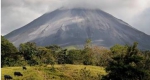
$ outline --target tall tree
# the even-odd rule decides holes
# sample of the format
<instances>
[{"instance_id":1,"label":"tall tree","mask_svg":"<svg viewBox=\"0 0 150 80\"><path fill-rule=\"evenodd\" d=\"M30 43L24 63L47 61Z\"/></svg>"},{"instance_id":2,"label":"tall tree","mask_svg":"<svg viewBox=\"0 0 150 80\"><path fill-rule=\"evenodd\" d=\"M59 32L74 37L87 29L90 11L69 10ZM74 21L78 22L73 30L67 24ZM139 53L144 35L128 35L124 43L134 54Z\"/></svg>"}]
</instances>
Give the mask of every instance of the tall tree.
<instances>
[{"instance_id":1,"label":"tall tree","mask_svg":"<svg viewBox=\"0 0 150 80\"><path fill-rule=\"evenodd\" d=\"M2 68L4 65L8 65L11 66L11 62L14 62L16 55L14 54L18 52L15 46L10 42L2 36L1 37L1 59L2 57L1 61L2 60L1 64Z\"/></svg>"},{"instance_id":2,"label":"tall tree","mask_svg":"<svg viewBox=\"0 0 150 80\"><path fill-rule=\"evenodd\" d=\"M94 58L93 57L93 53L91 44L91 40L89 38L88 40L87 38L86 43L84 47L84 49L81 54L82 54L83 58L83 64L86 65L92 65L93 63Z\"/></svg>"}]
</instances>

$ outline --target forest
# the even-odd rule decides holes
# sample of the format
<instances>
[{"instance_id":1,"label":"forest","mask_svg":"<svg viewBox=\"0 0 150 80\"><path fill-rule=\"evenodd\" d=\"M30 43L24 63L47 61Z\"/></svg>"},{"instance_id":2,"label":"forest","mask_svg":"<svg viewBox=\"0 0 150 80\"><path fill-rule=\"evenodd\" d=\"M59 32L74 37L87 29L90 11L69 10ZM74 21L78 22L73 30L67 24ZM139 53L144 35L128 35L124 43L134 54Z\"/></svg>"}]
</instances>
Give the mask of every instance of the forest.
<instances>
[{"instance_id":1,"label":"forest","mask_svg":"<svg viewBox=\"0 0 150 80\"><path fill-rule=\"evenodd\" d=\"M28 42L20 44L18 48L17 48L10 42L5 38L1 35L1 69L4 68L9 67L28 66L46 66L50 66L50 69L55 71L57 69L56 66L61 65L84 65L85 67L85 68L81 69L83 78L77 78L76 80L150 80L150 51L148 50L142 50L138 49L138 42L134 42L133 44L129 45L123 45L117 44L113 46L109 49L101 46L96 46L91 44L91 40L87 39L85 42L84 48L71 49L67 48L63 48L57 45L41 46L37 46L36 43L32 42ZM106 74L100 74L100 77L95 78L95 79L91 77L92 75L86 68L86 67L91 66L102 67L106 72ZM74 78L72 79L75 80Z\"/></svg>"}]
</instances>

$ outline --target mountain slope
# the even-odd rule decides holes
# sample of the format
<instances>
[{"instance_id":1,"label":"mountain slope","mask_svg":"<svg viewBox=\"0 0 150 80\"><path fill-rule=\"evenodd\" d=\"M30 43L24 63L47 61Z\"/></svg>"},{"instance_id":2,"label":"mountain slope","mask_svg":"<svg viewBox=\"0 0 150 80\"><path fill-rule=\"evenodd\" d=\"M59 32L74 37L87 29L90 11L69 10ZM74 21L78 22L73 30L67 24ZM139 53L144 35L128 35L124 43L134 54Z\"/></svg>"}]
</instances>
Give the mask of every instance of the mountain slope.
<instances>
[{"instance_id":1,"label":"mountain slope","mask_svg":"<svg viewBox=\"0 0 150 80\"><path fill-rule=\"evenodd\" d=\"M123 21L116 18L111 15L100 10L82 9L57 9L57 10L45 14L26 25L25 26L14 31L5 36L8 39L16 46L17 46L21 43L31 41L37 42L36 43L41 46L44 46L52 44L57 44L61 46L79 45L83 45L85 42L85 40L90 38L92 41L92 43L101 46L110 47L115 44L131 44L135 41L139 42L139 47L142 49L150 49L150 45L149 40L150 42L150 36L146 34L135 29Z\"/></svg>"}]
</instances>

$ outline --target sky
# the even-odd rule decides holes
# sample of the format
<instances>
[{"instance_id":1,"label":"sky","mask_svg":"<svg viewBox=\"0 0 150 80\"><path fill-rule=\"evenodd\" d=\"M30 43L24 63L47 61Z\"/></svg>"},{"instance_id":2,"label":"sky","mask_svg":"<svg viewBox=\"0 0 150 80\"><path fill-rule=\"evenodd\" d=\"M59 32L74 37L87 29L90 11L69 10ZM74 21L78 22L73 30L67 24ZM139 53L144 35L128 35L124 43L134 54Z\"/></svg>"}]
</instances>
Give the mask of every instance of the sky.
<instances>
[{"instance_id":1,"label":"sky","mask_svg":"<svg viewBox=\"0 0 150 80\"><path fill-rule=\"evenodd\" d=\"M40 16L47 12L50 12L54 10L62 7L67 8L81 8L96 9L100 9L112 15L117 18L122 20L128 23L133 27L149 35L150 35L150 0L1 0L1 34L4 35L8 34L8 33L29 23Z\"/></svg>"}]
</instances>

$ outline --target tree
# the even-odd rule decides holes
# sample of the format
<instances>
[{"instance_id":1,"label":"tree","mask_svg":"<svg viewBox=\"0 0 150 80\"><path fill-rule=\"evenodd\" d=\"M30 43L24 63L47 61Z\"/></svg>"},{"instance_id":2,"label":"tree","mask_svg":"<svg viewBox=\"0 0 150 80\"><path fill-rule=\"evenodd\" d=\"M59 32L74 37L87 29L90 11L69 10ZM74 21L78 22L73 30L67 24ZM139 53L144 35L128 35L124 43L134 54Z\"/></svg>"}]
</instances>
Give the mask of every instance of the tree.
<instances>
[{"instance_id":1,"label":"tree","mask_svg":"<svg viewBox=\"0 0 150 80\"><path fill-rule=\"evenodd\" d=\"M18 58L16 54L18 51L14 45L2 36L1 37L1 59L2 57L1 61L2 59L1 64L2 68L4 65L12 66L13 64L10 63L14 62L13 63L17 60L15 59Z\"/></svg>"},{"instance_id":2,"label":"tree","mask_svg":"<svg viewBox=\"0 0 150 80\"><path fill-rule=\"evenodd\" d=\"M87 38L86 43L84 47L84 49L81 54L83 55L83 64L86 65L92 65L93 63L94 58L93 57L93 52L91 46L91 41L92 40L88 39Z\"/></svg>"},{"instance_id":3,"label":"tree","mask_svg":"<svg viewBox=\"0 0 150 80\"><path fill-rule=\"evenodd\" d=\"M57 59L59 54L62 50L63 49L59 46L57 45L49 45L51 46L47 46L44 48L50 49L52 54L55 59Z\"/></svg>"},{"instance_id":4,"label":"tree","mask_svg":"<svg viewBox=\"0 0 150 80\"><path fill-rule=\"evenodd\" d=\"M147 70L147 72L149 75L148 75L144 77L145 79L146 80L146 79L149 80L150 80L150 55L150 51L148 50L144 51L142 51L142 53L144 56L144 60L143 64L144 64L142 68L145 68L143 69Z\"/></svg>"},{"instance_id":5,"label":"tree","mask_svg":"<svg viewBox=\"0 0 150 80\"><path fill-rule=\"evenodd\" d=\"M117 44L113 46L110 48L110 49L114 56L122 54L125 54L127 50L127 47L129 46L125 45L126 46Z\"/></svg>"},{"instance_id":6,"label":"tree","mask_svg":"<svg viewBox=\"0 0 150 80\"><path fill-rule=\"evenodd\" d=\"M113 54L109 51L111 50L106 49L108 48L95 46L92 48L92 50L94 54L93 53L94 59L94 63L98 66L102 66L106 67L108 65L108 61L109 61L112 55Z\"/></svg>"},{"instance_id":7,"label":"tree","mask_svg":"<svg viewBox=\"0 0 150 80\"><path fill-rule=\"evenodd\" d=\"M37 54L37 48L36 43L32 42L26 42L28 43L24 43L20 44L19 48L19 52L20 52L22 56L23 54L24 59L28 61L27 62L31 65L29 66L34 65L38 64L39 63L35 60L36 58L35 54L36 56Z\"/></svg>"},{"instance_id":8,"label":"tree","mask_svg":"<svg viewBox=\"0 0 150 80\"><path fill-rule=\"evenodd\" d=\"M87 39L85 44L84 48L91 48L91 39Z\"/></svg>"},{"instance_id":9,"label":"tree","mask_svg":"<svg viewBox=\"0 0 150 80\"><path fill-rule=\"evenodd\" d=\"M2 51L1 49L2 54L0 55L5 55L10 53L14 53L18 52L17 48L10 42L2 36L1 37L1 47Z\"/></svg>"},{"instance_id":10,"label":"tree","mask_svg":"<svg viewBox=\"0 0 150 80\"><path fill-rule=\"evenodd\" d=\"M54 67L55 61L54 56L53 58L52 51L51 50L44 47L40 47L39 46L38 51L37 55L36 55L39 60L40 58L40 62L46 64L46 65L51 64L52 67Z\"/></svg>"},{"instance_id":11,"label":"tree","mask_svg":"<svg viewBox=\"0 0 150 80\"><path fill-rule=\"evenodd\" d=\"M93 53L91 48L85 48L82 52L81 54L83 55L83 64L86 65L92 65L94 61Z\"/></svg>"},{"instance_id":12,"label":"tree","mask_svg":"<svg viewBox=\"0 0 150 80\"><path fill-rule=\"evenodd\" d=\"M49 45L51 46L46 46L47 49L51 49L52 51L56 51L61 50L61 47L57 45Z\"/></svg>"},{"instance_id":13,"label":"tree","mask_svg":"<svg viewBox=\"0 0 150 80\"><path fill-rule=\"evenodd\" d=\"M119 55L113 56L111 61L109 61L109 65L106 68L107 73L108 71L108 75L104 76L103 79L106 80L110 80L108 79L115 80L148 80L144 78L147 76L149 76L148 72L150 72L142 67L145 65L143 64L144 60L144 58L140 52L137 48L137 44L139 44L135 42L132 46L128 46L127 49L126 53L124 55L124 53Z\"/></svg>"},{"instance_id":14,"label":"tree","mask_svg":"<svg viewBox=\"0 0 150 80\"><path fill-rule=\"evenodd\" d=\"M66 49L62 50L62 51L58 53L57 58L58 64L63 64L67 63L67 57L68 59L67 53L67 49Z\"/></svg>"},{"instance_id":15,"label":"tree","mask_svg":"<svg viewBox=\"0 0 150 80\"><path fill-rule=\"evenodd\" d=\"M68 52L68 56L67 54L69 62L71 62L73 64L81 64L82 62L82 53L81 55L82 50L69 50Z\"/></svg>"}]
</instances>

